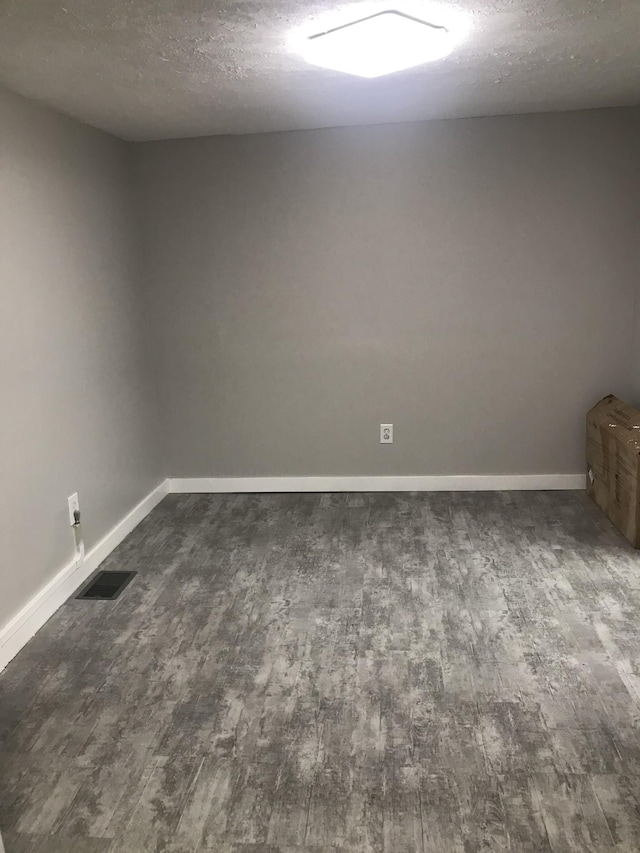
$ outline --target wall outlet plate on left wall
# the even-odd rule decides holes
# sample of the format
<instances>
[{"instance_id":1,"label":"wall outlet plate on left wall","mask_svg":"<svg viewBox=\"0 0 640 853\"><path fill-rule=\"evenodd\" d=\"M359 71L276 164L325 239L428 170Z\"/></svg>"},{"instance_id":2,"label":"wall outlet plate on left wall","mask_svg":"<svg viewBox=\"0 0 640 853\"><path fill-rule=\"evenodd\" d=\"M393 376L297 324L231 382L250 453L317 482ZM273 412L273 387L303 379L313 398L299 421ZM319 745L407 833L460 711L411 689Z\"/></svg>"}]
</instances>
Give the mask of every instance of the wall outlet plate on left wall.
<instances>
[{"instance_id":1,"label":"wall outlet plate on left wall","mask_svg":"<svg viewBox=\"0 0 640 853\"><path fill-rule=\"evenodd\" d=\"M68 497L68 505L70 526L75 526L75 517L74 513L80 511L78 494L75 493Z\"/></svg>"}]
</instances>

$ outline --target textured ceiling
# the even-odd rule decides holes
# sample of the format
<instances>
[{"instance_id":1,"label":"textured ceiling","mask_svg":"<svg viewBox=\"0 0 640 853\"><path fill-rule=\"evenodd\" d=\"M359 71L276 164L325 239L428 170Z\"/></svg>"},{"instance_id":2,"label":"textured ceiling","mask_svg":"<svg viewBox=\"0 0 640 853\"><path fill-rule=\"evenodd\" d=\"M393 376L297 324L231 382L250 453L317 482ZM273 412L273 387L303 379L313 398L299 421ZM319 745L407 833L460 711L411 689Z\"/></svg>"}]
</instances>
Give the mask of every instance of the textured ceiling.
<instances>
[{"instance_id":1,"label":"textured ceiling","mask_svg":"<svg viewBox=\"0 0 640 853\"><path fill-rule=\"evenodd\" d=\"M416 1L333 3L327 0L21 0L0 0L0 80L5 86L126 139L141 140L214 134L241 133L466 116L640 104L640 0L463 0L447 5ZM467 33L451 57L385 78L366 80L308 66L295 52L294 38L391 7Z\"/></svg>"}]
</instances>

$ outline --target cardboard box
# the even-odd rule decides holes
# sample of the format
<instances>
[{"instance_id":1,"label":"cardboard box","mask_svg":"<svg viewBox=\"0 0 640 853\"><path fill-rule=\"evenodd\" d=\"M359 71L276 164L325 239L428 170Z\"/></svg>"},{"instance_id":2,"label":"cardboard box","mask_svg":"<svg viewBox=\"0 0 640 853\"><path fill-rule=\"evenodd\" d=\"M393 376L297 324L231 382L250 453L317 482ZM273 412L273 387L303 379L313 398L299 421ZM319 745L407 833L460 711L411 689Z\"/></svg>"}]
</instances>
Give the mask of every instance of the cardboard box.
<instances>
[{"instance_id":1,"label":"cardboard box","mask_svg":"<svg viewBox=\"0 0 640 853\"><path fill-rule=\"evenodd\" d=\"M609 395L594 406L587 414L587 493L631 543L636 548L640 547L640 410L625 403L613 395Z\"/></svg>"}]
</instances>

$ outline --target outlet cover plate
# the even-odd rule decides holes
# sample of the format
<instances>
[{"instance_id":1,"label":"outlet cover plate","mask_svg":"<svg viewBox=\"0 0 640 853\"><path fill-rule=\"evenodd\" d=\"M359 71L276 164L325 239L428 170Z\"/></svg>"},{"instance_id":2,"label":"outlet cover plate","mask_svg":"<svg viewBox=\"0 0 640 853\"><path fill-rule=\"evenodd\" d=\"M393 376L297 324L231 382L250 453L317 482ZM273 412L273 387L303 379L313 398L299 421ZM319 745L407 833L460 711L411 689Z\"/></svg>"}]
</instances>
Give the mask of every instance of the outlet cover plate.
<instances>
[{"instance_id":1,"label":"outlet cover plate","mask_svg":"<svg viewBox=\"0 0 640 853\"><path fill-rule=\"evenodd\" d=\"M380 443L393 443L393 424L380 424Z\"/></svg>"},{"instance_id":2,"label":"outlet cover plate","mask_svg":"<svg viewBox=\"0 0 640 853\"><path fill-rule=\"evenodd\" d=\"M74 511L79 511L79 501L78 494L74 493L73 495L69 496L68 500L69 520L72 527L75 523Z\"/></svg>"}]
</instances>

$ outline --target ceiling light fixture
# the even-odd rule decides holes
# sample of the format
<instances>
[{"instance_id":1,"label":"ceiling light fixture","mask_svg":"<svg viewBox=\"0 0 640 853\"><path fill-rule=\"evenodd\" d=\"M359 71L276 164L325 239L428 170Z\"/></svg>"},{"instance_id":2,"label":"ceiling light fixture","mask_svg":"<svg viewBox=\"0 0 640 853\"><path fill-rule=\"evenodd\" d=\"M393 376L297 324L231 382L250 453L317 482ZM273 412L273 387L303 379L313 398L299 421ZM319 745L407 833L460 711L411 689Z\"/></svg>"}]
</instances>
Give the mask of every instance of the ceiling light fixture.
<instances>
[{"instance_id":1,"label":"ceiling light fixture","mask_svg":"<svg viewBox=\"0 0 640 853\"><path fill-rule=\"evenodd\" d=\"M304 39L300 49L303 56L311 64L367 78L378 77L445 57L453 50L454 42L447 28L429 23L396 11L384 11L371 16Z\"/></svg>"}]
</instances>

